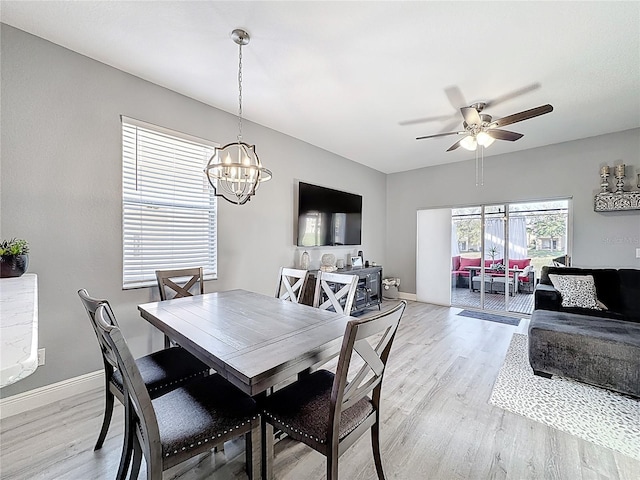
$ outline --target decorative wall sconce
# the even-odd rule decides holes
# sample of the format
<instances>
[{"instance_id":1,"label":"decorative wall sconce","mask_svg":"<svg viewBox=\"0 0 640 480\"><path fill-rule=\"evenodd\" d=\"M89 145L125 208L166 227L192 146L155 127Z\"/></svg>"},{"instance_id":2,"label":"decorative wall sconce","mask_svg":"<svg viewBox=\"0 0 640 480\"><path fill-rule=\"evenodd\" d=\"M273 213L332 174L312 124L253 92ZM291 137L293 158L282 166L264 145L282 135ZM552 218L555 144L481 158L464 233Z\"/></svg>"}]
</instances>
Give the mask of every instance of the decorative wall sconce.
<instances>
[{"instance_id":1,"label":"decorative wall sconce","mask_svg":"<svg viewBox=\"0 0 640 480\"><path fill-rule=\"evenodd\" d=\"M636 191L624 191L624 182L626 166L625 164L614 165L614 176L616 180L615 186L616 188L614 192L610 192L608 178L610 175L610 167L606 165L600 168L601 183L600 184L601 192L595 195L594 202L594 211L599 212L635 210L640 210L640 190ZM640 189L640 174L638 174L638 189Z\"/></svg>"},{"instance_id":2,"label":"decorative wall sconce","mask_svg":"<svg viewBox=\"0 0 640 480\"><path fill-rule=\"evenodd\" d=\"M615 166L615 177L617 181L616 184L616 192L618 193L622 193L624 188L625 168L626 168L625 164L620 164Z\"/></svg>"},{"instance_id":3,"label":"decorative wall sconce","mask_svg":"<svg viewBox=\"0 0 640 480\"><path fill-rule=\"evenodd\" d=\"M602 180L600 185L601 189L601 193L608 193L609 191L608 186L609 188L608 179L608 178L610 174L609 166L607 165L608 166L604 166L601 168L600 175Z\"/></svg>"}]
</instances>

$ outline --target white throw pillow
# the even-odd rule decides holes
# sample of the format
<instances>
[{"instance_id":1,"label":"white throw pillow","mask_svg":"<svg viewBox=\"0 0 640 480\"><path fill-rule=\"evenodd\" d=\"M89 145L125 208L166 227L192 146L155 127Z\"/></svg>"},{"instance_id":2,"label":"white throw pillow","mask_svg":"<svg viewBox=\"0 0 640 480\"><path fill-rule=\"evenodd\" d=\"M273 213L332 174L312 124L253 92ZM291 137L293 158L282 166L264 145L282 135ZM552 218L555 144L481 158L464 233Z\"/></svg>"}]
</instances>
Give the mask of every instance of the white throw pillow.
<instances>
[{"instance_id":1,"label":"white throw pillow","mask_svg":"<svg viewBox=\"0 0 640 480\"><path fill-rule=\"evenodd\" d=\"M548 274L553 285L561 294L563 307L576 307L600 310L599 303L596 296L596 292L594 280L592 275L570 275Z\"/></svg>"}]
</instances>

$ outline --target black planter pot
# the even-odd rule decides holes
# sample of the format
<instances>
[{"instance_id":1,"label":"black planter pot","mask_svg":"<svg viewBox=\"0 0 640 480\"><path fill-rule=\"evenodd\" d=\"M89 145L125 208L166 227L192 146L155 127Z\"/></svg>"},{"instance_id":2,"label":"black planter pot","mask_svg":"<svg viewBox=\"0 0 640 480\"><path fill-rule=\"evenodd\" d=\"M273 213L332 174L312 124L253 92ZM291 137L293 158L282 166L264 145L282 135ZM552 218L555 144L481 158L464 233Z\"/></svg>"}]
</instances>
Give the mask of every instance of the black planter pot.
<instances>
[{"instance_id":1,"label":"black planter pot","mask_svg":"<svg viewBox=\"0 0 640 480\"><path fill-rule=\"evenodd\" d=\"M0 256L0 278L15 277L21 277L27 270L29 262L29 258L28 255L13 255L9 256Z\"/></svg>"}]
</instances>

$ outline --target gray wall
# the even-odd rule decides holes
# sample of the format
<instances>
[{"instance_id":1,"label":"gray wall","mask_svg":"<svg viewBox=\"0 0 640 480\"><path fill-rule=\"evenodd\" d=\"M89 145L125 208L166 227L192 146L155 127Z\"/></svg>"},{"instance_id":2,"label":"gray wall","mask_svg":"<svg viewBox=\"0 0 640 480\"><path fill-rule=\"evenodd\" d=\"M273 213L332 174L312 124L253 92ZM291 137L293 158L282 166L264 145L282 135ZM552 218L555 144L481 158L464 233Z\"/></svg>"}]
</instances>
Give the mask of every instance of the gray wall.
<instances>
[{"instance_id":1,"label":"gray wall","mask_svg":"<svg viewBox=\"0 0 640 480\"><path fill-rule=\"evenodd\" d=\"M39 275L39 345L46 348L46 364L25 380L1 390L4 397L102 368L97 342L75 291L86 287L91 294L109 299L136 356L161 346L161 338L137 313L136 305L158 299L157 288L122 291L121 186L121 114L224 144L238 134L236 117L105 65L3 24L1 28L1 155L0 236L26 238L31 246L29 271ZM385 264L385 175L270 129L246 121L243 130L245 140L254 144L265 166L273 171L274 179L262 186L253 201L239 207L219 200L218 245L219 279L206 284L207 292L241 287L273 296L279 266L295 264L301 252L293 245L294 185L296 179L363 195L363 249L367 257ZM311 249L312 261L317 262L322 253L332 252L345 257L359 248L347 249Z\"/></svg>"},{"instance_id":2,"label":"gray wall","mask_svg":"<svg viewBox=\"0 0 640 480\"><path fill-rule=\"evenodd\" d=\"M29 271L39 275L39 345L46 348L47 364L26 379L0 391L4 397L102 368L97 344L76 294L79 288L110 299L136 356L161 346L161 337L137 315L136 305L159 298L156 289L121 290L121 114L219 142L235 138L237 122L235 117L2 24L1 28L0 237L21 237L30 240L31 250ZM640 267L633 250L640 245L640 215L636 212L604 214L593 213L593 196L598 190L600 165L622 161L628 165L627 174L640 170L640 129L485 159L485 187L475 187L473 162L461 162L387 176L267 128L246 121L243 137L256 146L261 159L274 173L274 180L263 185L254 200L242 207L219 202L219 280L206 283L207 292L239 287L272 295L279 265L293 265L301 252L293 245L294 183L297 179L364 195L363 246L365 257L385 265L384 275L402 277L402 291L415 294L416 211L421 208L507 201L521 201L570 196L574 199L574 262L579 265ZM312 267L326 251L345 256L358 249L311 249Z\"/></svg>"},{"instance_id":3,"label":"gray wall","mask_svg":"<svg viewBox=\"0 0 640 480\"><path fill-rule=\"evenodd\" d=\"M640 268L640 259L635 259L635 249L640 247L640 212L598 213L593 212L593 195L599 192L600 166L626 163L626 189L636 189L637 175L640 171L640 128L626 131L492 157L485 157L484 186L475 187L475 167L473 161L442 165L387 176L387 250L385 275L401 277L402 292L415 293L416 264L416 230L417 210L425 208L471 205L481 203L525 201L564 197L573 197L573 264L577 266L602 266Z\"/></svg>"}]
</instances>

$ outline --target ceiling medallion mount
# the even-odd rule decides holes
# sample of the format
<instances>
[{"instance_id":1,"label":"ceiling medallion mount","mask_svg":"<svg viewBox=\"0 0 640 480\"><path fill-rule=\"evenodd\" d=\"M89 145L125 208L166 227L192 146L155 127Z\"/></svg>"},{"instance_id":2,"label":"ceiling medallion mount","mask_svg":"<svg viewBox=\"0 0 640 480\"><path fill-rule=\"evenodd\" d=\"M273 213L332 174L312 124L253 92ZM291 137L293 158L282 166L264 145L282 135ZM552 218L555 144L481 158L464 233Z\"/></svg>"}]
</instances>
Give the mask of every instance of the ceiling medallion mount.
<instances>
[{"instance_id":1,"label":"ceiling medallion mount","mask_svg":"<svg viewBox=\"0 0 640 480\"><path fill-rule=\"evenodd\" d=\"M239 47L239 57L238 80L239 95L238 126L239 131L236 142L230 143L222 147L216 147L213 155L209 160L205 173L216 195L221 197L233 204L242 205L249 201L257 190L261 182L271 180L272 172L263 167L255 151L255 145L250 145L242 141L242 47L250 42L250 35L242 29L235 29L231 34L231 38Z\"/></svg>"},{"instance_id":2,"label":"ceiling medallion mount","mask_svg":"<svg viewBox=\"0 0 640 480\"><path fill-rule=\"evenodd\" d=\"M234 42L239 45L243 45L243 46L248 44L250 40L250 36L249 33L244 30L240 29L234 29L231 34L231 37Z\"/></svg>"},{"instance_id":3,"label":"ceiling medallion mount","mask_svg":"<svg viewBox=\"0 0 640 480\"><path fill-rule=\"evenodd\" d=\"M486 106L486 103L484 102L478 102L470 105L470 107L476 109L478 113L482 112Z\"/></svg>"}]
</instances>

